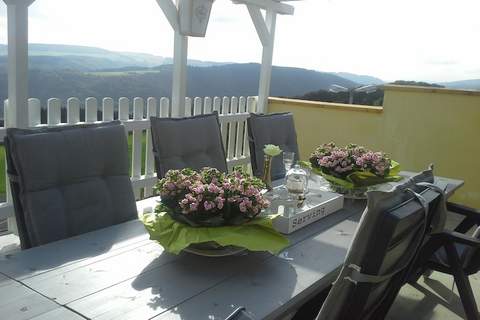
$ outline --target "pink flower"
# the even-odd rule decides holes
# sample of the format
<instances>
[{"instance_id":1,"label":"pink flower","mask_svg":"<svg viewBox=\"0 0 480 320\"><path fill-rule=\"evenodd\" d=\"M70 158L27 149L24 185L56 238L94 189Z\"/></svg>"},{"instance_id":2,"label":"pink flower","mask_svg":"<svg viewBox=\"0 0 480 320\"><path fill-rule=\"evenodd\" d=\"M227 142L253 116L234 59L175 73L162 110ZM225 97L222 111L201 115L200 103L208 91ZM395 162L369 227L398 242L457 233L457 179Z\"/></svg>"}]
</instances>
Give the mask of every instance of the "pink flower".
<instances>
[{"instance_id":1,"label":"pink flower","mask_svg":"<svg viewBox=\"0 0 480 320\"><path fill-rule=\"evenodd\" d=\"M246 195L250 197L251 196L256 195L254 194L258 191L257 190L255 187L251 186L249 186L245 193Z\"/></svg>"},{"instance_id":2,"label":"pink flower","mask_svg":"<svg viewBox=\"0 0 480 320\"><path fill-rule=\"evenodd\" d=\"M245 202L241 202L239 205L239 210L244 213L247 212L247 208L245 204L243 203Z\"/></svg>"},{"instance_id":3,"label":"pink flower","mask_svg":"<svg viewBox=\"0 0 480 320\"><path fill-rule=\"evenodd\" d=\"M203 205L204 205L205 210L208 211L215 208L215 204L213 202L209 201L205 201Z\"/></svg>"},{"instance_id":4,"label":"pink flower","mask_svg":"<svg viewBox=\"0 0 480 320\"><path fill-rule=\"evenodd\" d=\"M224 202L217 202L217 207L219 210L223 209L224 205Z\"/></svg>"},{"instance_id":5,"label":"pink flower","mask_svg":"<svg viewBox=\"0 0 480 320\"><path fill-rule=\"evenodd\" d=\"M198 194L200 194L204 192L205 190L205 189L203 185L199 185L197 186L193 188L192 187L192 191L193 191Z\"/></svg>"},{"instance_id":6,"label":"pink flower","mask_svg":"<svg viewBox=\"0 0 480 320\"><path fill-rule=\"evenodd\" d=\"M218 193L220 190L220 188L216 185L212 183L210 184L209 184L207 189L208 189L209 192L214 193Z\"/></svg>"}]
</instances>

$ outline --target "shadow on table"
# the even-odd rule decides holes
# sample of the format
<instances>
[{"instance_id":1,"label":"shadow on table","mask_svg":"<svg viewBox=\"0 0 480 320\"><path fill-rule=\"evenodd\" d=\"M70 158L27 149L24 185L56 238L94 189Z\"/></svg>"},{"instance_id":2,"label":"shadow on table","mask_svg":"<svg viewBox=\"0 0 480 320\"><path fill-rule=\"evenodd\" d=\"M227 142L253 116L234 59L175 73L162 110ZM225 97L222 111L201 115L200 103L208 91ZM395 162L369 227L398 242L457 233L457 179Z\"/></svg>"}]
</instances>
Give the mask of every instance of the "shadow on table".
<instances>
[{"instance_id":1,"label":"shadow on table","mask_svg":"<svg viewBox=\"0 0 480 320\"><path fill-rule=\"evenodd\" d=\"M219 258L212 258L196 256L191 254L181 254L178 259L171 263L157 268L139 276L133 281L132 286L135 290L142 291L150 288L151 298L147 303L152 315L157 315L156 319L168 318L174 315L181 319L224 319L239 306L245 306L254 317L260 319L291 299L293 294L297 294L301 285L297 279L297 273L290 261L279 258L266 253L249 253L244 255Z\"/></svg>"},{"instance_id":2,"label":"shadow on table","mask_svg":"<svg viewBox=\"0 0 480 320\"><path fill-rule=\"evenodd\" d=\"M25 277L25 276L43 272L63 266L89 258L99 256L112 250L112 248L119 248L133 244L137 241L146 240L147 236L143 224L137 220L132 221L87 233L70 238L54 242L37 247L0 256L0 272L4 273L14 278Z\"/></svg>"}]
</instances>

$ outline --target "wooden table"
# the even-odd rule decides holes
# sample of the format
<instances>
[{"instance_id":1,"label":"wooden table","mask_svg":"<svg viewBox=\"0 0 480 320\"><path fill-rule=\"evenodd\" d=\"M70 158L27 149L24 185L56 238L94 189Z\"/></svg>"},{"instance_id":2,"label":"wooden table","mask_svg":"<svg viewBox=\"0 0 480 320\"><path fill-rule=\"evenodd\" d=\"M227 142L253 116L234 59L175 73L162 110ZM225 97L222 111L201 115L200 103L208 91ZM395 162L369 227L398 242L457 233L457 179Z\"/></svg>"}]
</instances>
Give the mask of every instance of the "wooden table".
<instances>
[{"instance_id":1,"label":"wooden table","mask_svg":"<svg viewBox=\"0 0 480 320\"><path fill-rule=\"evenodd\" d=\"M244 255L221 258L208 258L187 254L174 255L166 253L161 246L149 240L141 221L133 221L13 254L0 257L0 319L7 319L129 319L223 319L239 306L243 306L258 319L280 317L291 312L316 293L329 286L336 276L342 264L365 203L364 201L347 201L344 209L304 228L290 235L290 246L279 256L263 253L249 253ZM447 179L449 194L461 186L463 181ZM138 202L139 213L146 207L154 205L154 198Z\"/></svg>"}]
</instances>

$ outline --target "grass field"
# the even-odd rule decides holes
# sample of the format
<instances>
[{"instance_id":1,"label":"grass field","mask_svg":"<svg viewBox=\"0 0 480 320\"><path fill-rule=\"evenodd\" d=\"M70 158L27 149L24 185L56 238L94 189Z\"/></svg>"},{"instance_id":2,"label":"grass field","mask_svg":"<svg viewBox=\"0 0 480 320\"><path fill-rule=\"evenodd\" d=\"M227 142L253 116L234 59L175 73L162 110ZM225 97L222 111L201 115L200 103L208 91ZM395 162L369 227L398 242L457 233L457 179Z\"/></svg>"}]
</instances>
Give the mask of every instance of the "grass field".
<instances>
[{"instance_id":1,"label":"grass field","mask_svg":"<svg viewBox=\"0 0 480 320\"><path fill-rule=\"evenodd\" d=\"M5 199L6 187L5 163L5 149L3 145L0 145L0 199ZM147 135L143 134L142 141L142 173L144 172L145 168L145 160L146 140L146 136ZM131 163L132 147L132 138L133 138L132 134L129 134L128 141L129 159L129 163ZM131 165L130 167L130 175L131 173Z\"/></svg>"}]
</instances>

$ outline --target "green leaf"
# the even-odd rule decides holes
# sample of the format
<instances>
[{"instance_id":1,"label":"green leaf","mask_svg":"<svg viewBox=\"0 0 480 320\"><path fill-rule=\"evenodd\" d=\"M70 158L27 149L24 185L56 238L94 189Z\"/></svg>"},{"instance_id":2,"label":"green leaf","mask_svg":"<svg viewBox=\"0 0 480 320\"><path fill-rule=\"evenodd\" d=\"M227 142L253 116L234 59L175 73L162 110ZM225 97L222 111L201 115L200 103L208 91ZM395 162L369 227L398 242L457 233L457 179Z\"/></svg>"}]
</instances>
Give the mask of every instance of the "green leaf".
<instances>
[{"instance_id":1,"label":"green leaf","mask_svg":"<svg viewBox=\"0 0 480 320\"><path fill-rule=\"evenodd\" d=\"M178 254L191 244L203 243L212 241L217 243L222 246L227 246L231 245L245 248L251 251L268 251L275 255L289 245L288 239L279 233L273 228L272 221L272 217L267 217L257 218L240 226L206 227L192 227L174 220L165 212L158 212L160 213L145 214L142 218L144 224L150 235L150 239L154 240L164 247L166 251L174 254Z\"/></svg>"}]
</instances>

